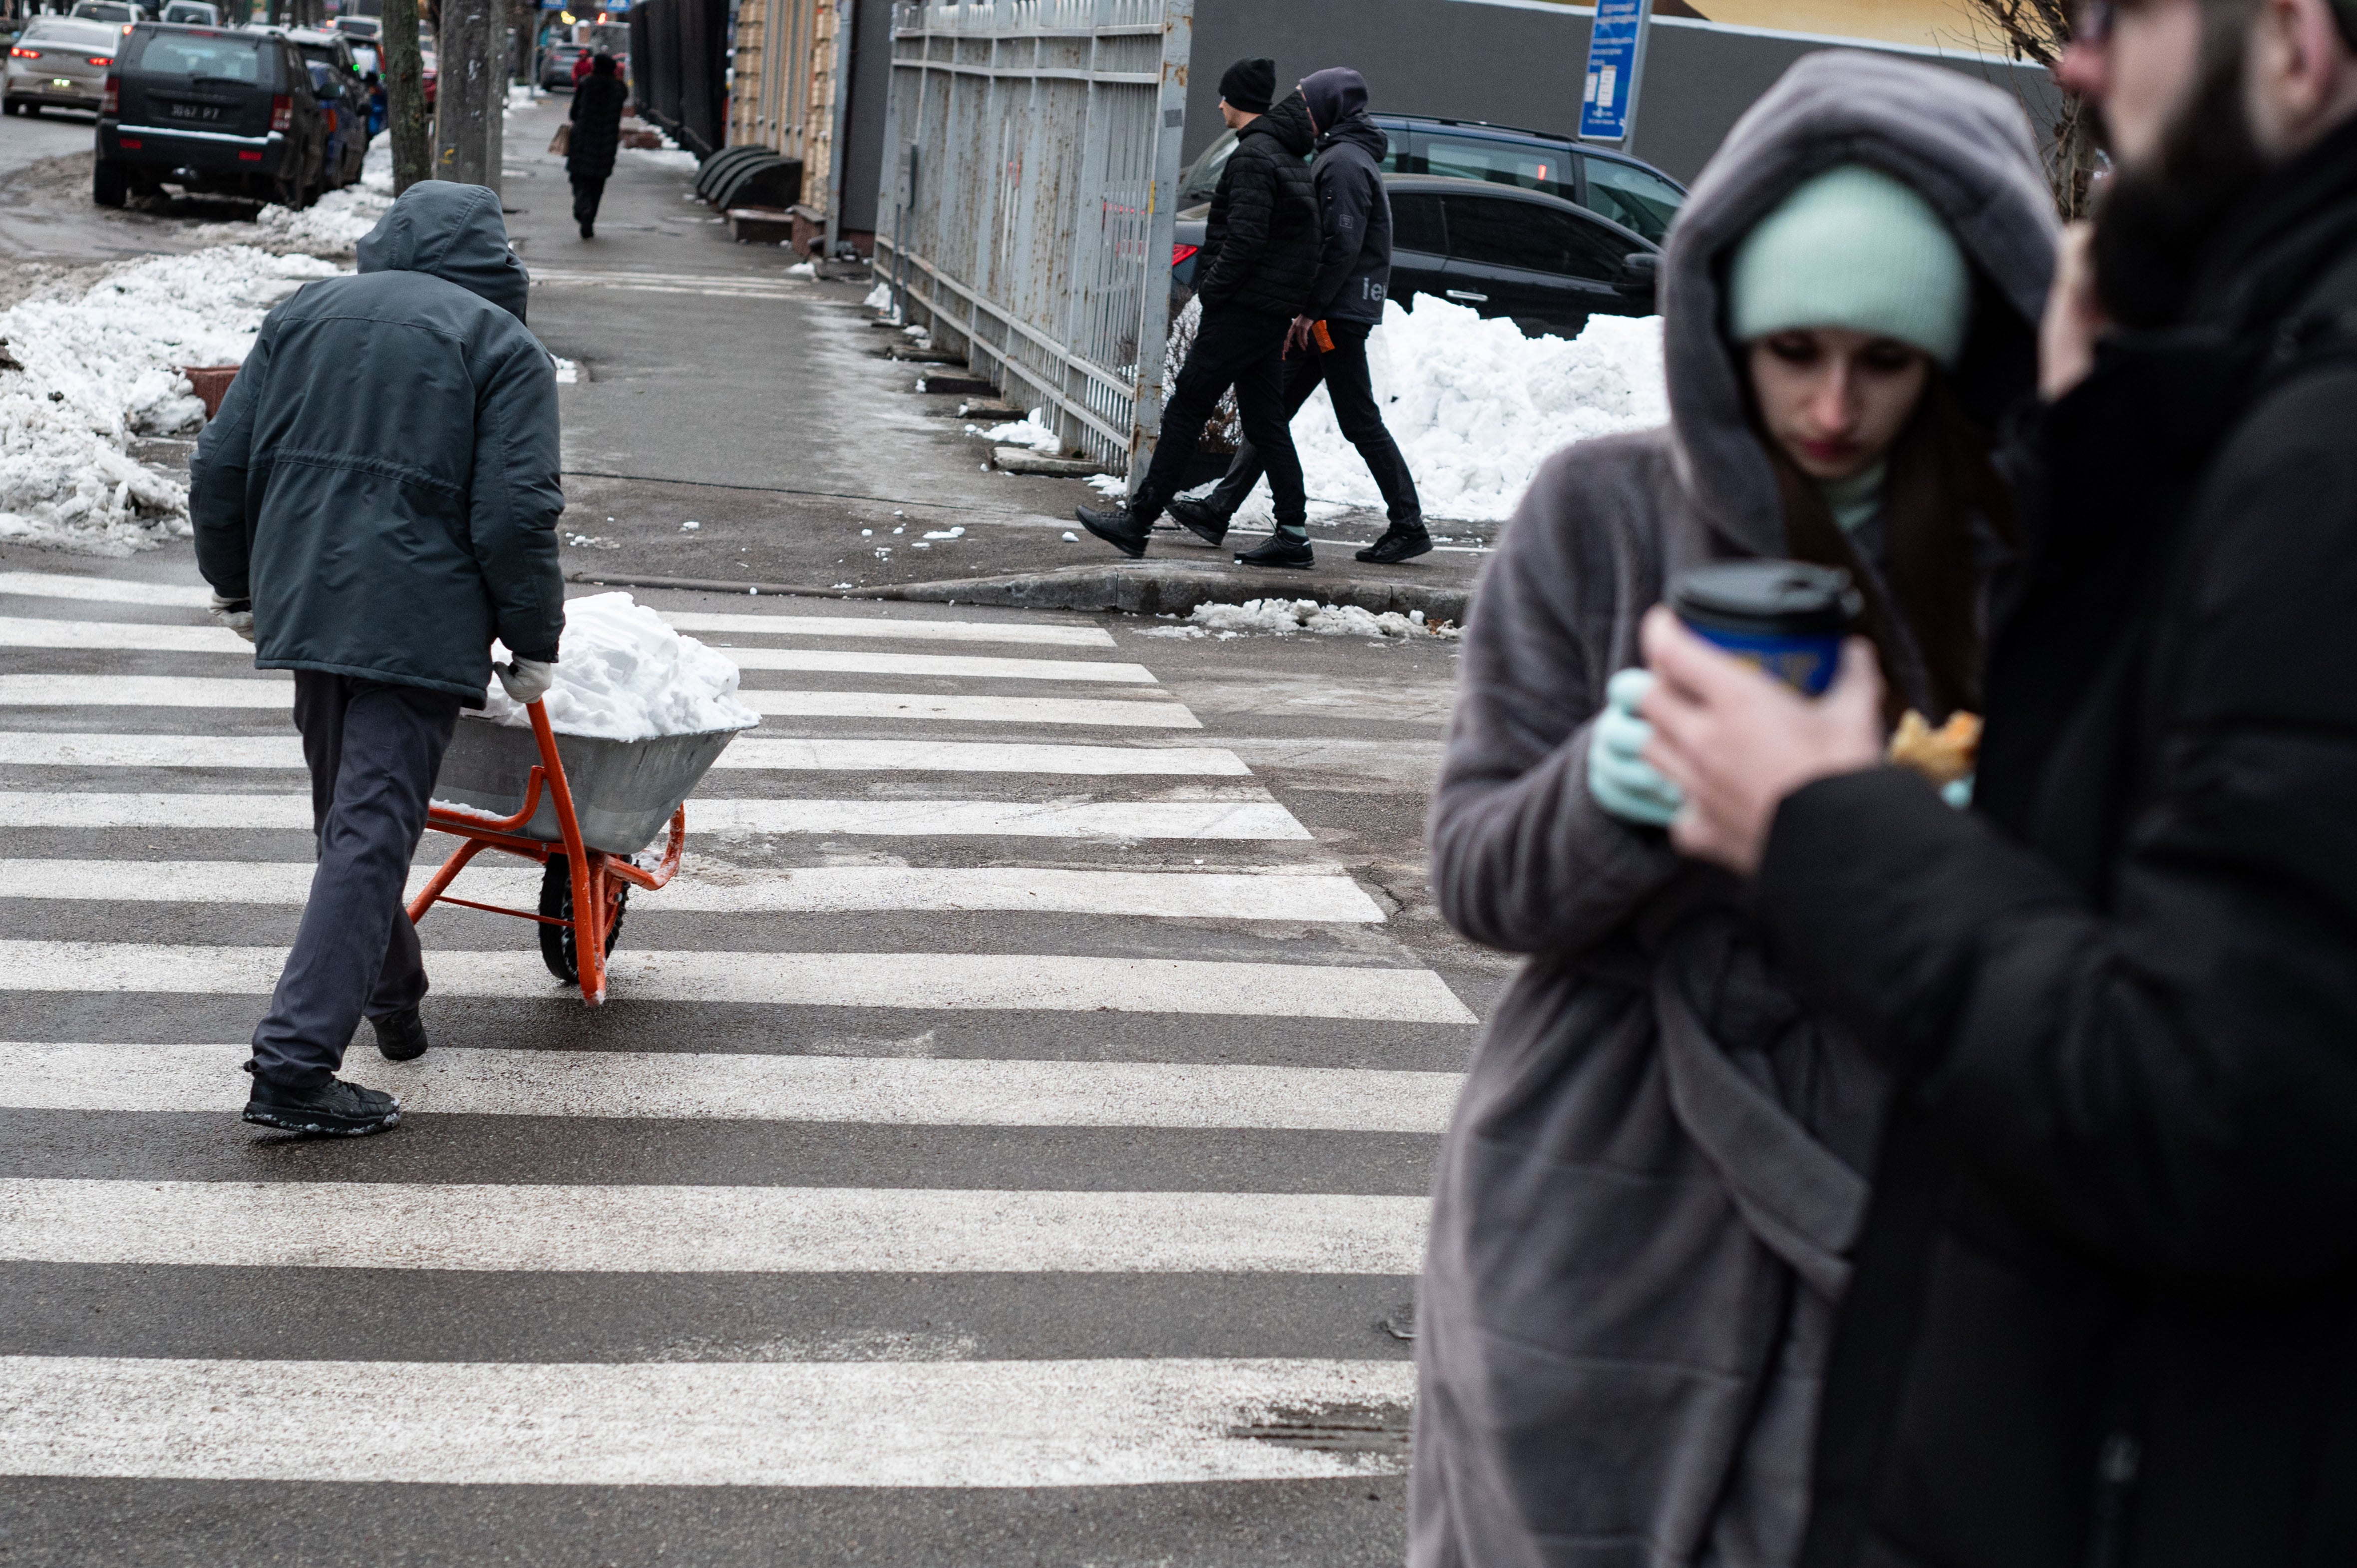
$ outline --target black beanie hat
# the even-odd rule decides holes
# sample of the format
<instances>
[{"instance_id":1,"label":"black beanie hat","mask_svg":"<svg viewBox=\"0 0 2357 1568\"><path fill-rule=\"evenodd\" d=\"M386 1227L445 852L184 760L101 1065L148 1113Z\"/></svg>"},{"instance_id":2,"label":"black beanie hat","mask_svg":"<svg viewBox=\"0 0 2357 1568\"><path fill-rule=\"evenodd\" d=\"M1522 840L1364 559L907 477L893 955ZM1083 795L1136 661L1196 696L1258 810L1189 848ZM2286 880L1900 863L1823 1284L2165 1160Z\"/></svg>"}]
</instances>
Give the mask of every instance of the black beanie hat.
<instances>
[{"instance_id":1,"label":"black beanie hat","mask_svg":"<svg viewBox=\"0 0 2357 1568\"><path fill-rule=\"evenodd\" d=\"M1268 112L1274 98L1275 77L1275 60L1267 58L1251 58L1238 60L1223 74L1220 83L1220 97L1232 106L1245 113L1259 113Z\"/></svg>"}]
</instances>

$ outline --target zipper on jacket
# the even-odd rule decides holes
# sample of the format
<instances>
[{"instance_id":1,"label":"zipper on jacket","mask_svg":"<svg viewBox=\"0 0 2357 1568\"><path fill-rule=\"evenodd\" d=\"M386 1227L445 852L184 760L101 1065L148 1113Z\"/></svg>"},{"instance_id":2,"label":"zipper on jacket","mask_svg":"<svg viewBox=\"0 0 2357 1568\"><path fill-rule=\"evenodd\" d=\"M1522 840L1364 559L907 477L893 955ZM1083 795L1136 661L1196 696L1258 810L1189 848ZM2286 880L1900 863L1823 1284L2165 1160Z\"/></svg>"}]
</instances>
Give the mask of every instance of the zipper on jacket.
<instances>
[{"instance_id":1,"label":"zipper on jacket","mask_svg":"<svg viewBox=\"0 0 2357 1568\"><path fill-rule=\"evenodd\" d=\"M2139 1441L2128 1433L2114 1432L2104 1439L2098 1454L2088 1568L2118 1568L2123 1560L2128 1504L2139 1467L2141 1453Z\"/></svg>"}]
</instances>

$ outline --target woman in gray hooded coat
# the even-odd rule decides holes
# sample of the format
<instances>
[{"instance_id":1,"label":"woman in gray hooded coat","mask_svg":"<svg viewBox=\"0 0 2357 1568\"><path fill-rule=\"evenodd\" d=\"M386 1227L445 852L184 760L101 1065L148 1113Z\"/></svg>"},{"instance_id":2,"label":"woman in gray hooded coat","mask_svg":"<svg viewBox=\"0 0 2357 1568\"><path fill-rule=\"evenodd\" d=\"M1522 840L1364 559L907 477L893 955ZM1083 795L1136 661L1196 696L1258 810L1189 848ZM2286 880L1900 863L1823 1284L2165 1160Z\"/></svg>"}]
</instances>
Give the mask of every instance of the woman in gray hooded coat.
<instances>
[{"instance_id":1,"label":"woman in gray hooded coat","mask_svg":"<svg viewBox=\"0 0 2357 1568\"><path fill-rule=\"evenodd\" d=\"M1973 706L1986 587L2007 535L2009 507L1987 459L1997 413L2033 384L2035 324L2050 278L2056 224L2026 121L2011 97L1955 72L1879 56L1832 51L1804 58L1740 121L1697 182L1669 238L1662 280L1671 426L1578 444L1544 464L1484 575L1430 834L1435 892L1449 922L1472 940L1530 957L1489 1023L1441 1157L1420 1312L1411 1562L1418 1568L1788 1568L1801 1544L1822 1365L1864 1205L1886 1090L1867 1058L1787 985L1724 875L1675 855L1660 827L1676 810L1675 790L1641 761L1637 624L1678 570L1717 559L1803 557L1852 571L1899 706L1940 719Z\"/></svg>"}]
</instances>

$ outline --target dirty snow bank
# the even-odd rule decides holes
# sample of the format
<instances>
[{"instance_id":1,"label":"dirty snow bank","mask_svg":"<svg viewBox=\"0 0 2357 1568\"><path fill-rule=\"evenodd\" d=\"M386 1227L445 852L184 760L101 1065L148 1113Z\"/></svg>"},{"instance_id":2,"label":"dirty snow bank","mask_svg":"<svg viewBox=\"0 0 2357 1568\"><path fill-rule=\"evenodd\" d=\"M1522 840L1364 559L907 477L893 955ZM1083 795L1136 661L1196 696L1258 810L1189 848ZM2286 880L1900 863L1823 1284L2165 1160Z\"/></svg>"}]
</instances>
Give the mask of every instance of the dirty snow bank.
<instances>
[{"instance_id":1,"label":"dirty snow bank","mask_svg":"<svg viewBox=\"0 0 2357 1568\"><path fill-rule=\"evenodd\" d=\"M1305 630L1315 634L1401 639L1427 636L1453 639L1459 635L1457 628L1446 622L1427 622L1423 611L1373 613L1356 606L1319 605L1316 600L1251 599L1240 604L1206 603L1196 606L1185 624L1148 629L1139 635L1187 639L1215 637L1222 640L1251 634L1293 635Z\"/></svg>"},{"instance_id":2,"label":"dirty snow bank","mask_svg":"<svg viewBox=\"0 0 2357 1568\"><path fill-rule=\"evenodd\" d=\"M0 369L0 536L93 554L124 555L188 533L186 488L132 458L127 447L137 435L193 432L203 413L180 367L241 363L267 309L307 280L335 274L337 267L315 258L237 246L139 261L111 274L75 300L27 300L0 314L0 336L19 369Z\"/></svg>"},{"instance_id":3,"label":"dirty snow bank","mask_svg":"<svg viewBox=\"0 0 2357 1568\"><path fill-rule=\"evenodd\" d=\"M629 593L617 591L568 601L559 661L544 704L553 728L560 733L620 740L751 727L759 722L757 714L734 698L740 676L733 661L693 638L676 633L652 608L636 604ZM486 716L511 726L529 727L528 710L511 700L495 678L488 689ZM503 663L511 656L503 645L493 644L493 659Z\"/></svg>"},{"instance_id":4,"label":"dirty snow bank","mask_svg":"<svg viewBox=\"0 0 2357 1568\"><path fill-rule=\"evenodd\" d=\"M963 434L981 437L996 445L1015 446L1051 455L1060 455L1062 448L1060 437L1048 425L1043 409L1034 409L1022 420L1005 423L987 427L971 424L964 425Z\"/></svg>"},{"instance_id":5,"label":"dirty snow bank","mask_svg":"<svg viewBox=\"0 0 2357 1568\"><path fill-rule=\"evenodd\" d=\"M1372 383L1387 426L1407 460L1426 518L1500 521L1510 516L1540 462L1564 446L1603 434L1660 425L1668 420L1659 317L1593 317L1577 338L1524 338L1509 319L1484 319L1468 306L1419 295L1412 312L1391 301L1367 348ZM1317 500L1380 510L1383 499L1357 451L1342 437L1322 385L1293 423L1308 494ZM1265 480L1238 515L1248 522L1270 518Z\"/></svg>"}]
</instances>

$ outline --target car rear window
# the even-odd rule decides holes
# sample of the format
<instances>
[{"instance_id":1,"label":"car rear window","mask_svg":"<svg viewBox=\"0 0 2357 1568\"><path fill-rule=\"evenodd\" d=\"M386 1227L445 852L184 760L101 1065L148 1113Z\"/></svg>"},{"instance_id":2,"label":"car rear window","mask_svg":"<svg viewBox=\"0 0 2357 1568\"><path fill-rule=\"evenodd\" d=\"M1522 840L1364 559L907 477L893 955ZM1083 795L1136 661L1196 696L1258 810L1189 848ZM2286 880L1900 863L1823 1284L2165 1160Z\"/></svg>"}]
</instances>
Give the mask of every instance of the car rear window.
<instances>
[{"instance_id":1,"label":"car rear window","mask_svg":"<svg viewBox=\"0 0 2357 1568\"><path fill-rule=\"evenodd\" d=\"M1566 211L1526 200L1451 196L1446 199L1450 256L1480 263L1514 267L1599 281L1614 279L1621 265L1625 241L1616 242L1608 230Z\"/></svg>"},{"instance_id":2,"label":"car rear window","mask_svg":"<svg viewBox=\"0 0 2357 1568\"><path fill-rule=\"evenodd\" d=\"M263 39L225 35L172 33L146 35L132 68L145 74L190 80L210 80L258 84L269 75L263 54Z\"/></svg>"},{"instance_id":3,"label":"car rear window","mask_svg":"<svg viewBox=\"0 0 2357 1568\"><path fill-rule=\"evenodd\" d=\"M46 21L34 23L17 41L26 44L47 44L51 46L111 53L121 36L120 30L112 27L88 24L78 25L63 21Z\"/></svg>"},{"instance_id":4,"label":"car rear window","mask_svg":"<svg viewBox=\"0 0 2357 1568\"><path fill-rule=\"evenodd\" d=\"M1577 195L1567 151L1546 145L1493 138L1430 134L1423 139L1424 171L1434 175L1466 177L1535 189L1569 199Z\"/></svg>"},{"instance_id":5,"label":"car rear window","mask_svg":"<svg viewBox=\"0 0 2357 1568\"><path fill-rule=\"evenodd\" d=\"M1409 251L1438 256L1446 255L1448 250L1439 196L1426 193L1394 193L1389 197L1394 228L1394 251Z\"/></svg>"}]
</instances>

